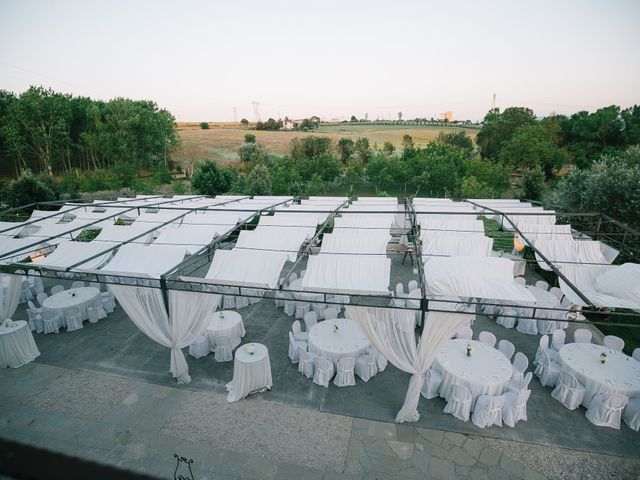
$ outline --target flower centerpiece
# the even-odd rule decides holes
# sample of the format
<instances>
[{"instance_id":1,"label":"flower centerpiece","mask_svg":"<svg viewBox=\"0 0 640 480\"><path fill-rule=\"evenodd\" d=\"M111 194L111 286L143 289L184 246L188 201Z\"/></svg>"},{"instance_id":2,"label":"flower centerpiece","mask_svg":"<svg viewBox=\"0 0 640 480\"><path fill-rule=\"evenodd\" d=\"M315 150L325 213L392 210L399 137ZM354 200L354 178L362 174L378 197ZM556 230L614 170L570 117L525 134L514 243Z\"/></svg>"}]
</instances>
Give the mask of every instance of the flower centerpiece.
<instances>
[{"instance_id":1,"label":"flower centerpiece","mask_svg":"<svg viewBox=\"0 0 640 480\"><path fill-rule=\"evenodd\" d=\"M600 355L600 363L603 364L606 362L607 358L607 356L605 352L602 352Z\"/></svg>"},{"instance_id":2,"label":"flower centerpiece","mask_svg":"<svg viewBox=\"0 0 640 480\"><path fill-rule=\"evenodd\" d=\"M467 357L471 357L472 353L472 349L471 344L467 344L466 349L466 355Z\"/></svg>"},{"instance_id":3,"label":"flower centerpiece","mask_svg":"<svg viewBox=\"0 0 640 480\"><path fill-rule=\"evenodd\" d=\"M4 321L3 324L6 327L12 327L14 322L9 318Z\"/></svg>"},{"instance_id":4,"label":"flower centerpiece","mask_svg":"<svg viewBox=\"0 0 640 480\"><path fill-rule=\"evenodd\" d=\"M336 324L334 324L333 329L334 334L337 334L339 330L339 326Z\"/></svg>"},{"instance_id":5,"label":"flower centerpiece","mask_svg":"<svg viewBox=\"0 0 640 480\"><path fill-rule=\"evenodd\" d=\"M71 291L71 296L74 297L76 296L76 292L75 291Z\"/></svg>"},{"instance_id":6,"label":"flower centerpiece","mask_svg":"<svg viewBox=\"0 0 640 480\"><path fill-rule=\"evenodd\" d=\"M246 346L246 348L247 352L251 355L253 355L255 351L255 347L253 343L251 343Z\"/></svg>"},{"instance_id":7,"label":"flower centerpiece","mask_svg":"<svg viewBox=\"0 0 640 480\"><path fill-rule=\"evenodd\" d=\"M219 317L220 319L224 319L224 316L223 311L220 311L219 313Z\"/></svg>"}]
</instances>

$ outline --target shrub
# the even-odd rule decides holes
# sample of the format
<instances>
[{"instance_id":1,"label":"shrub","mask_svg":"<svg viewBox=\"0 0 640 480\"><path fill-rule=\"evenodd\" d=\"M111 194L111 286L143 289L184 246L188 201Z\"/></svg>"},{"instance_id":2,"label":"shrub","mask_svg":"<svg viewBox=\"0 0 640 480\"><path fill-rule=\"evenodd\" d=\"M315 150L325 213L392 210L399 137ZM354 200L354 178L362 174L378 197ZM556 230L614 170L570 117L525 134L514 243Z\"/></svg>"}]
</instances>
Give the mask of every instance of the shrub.
<instances>
[{"instance_id":1,"label":"shrub","mask_svg":"<svg viewBox=\"0 0 640 480\"><path fill-rule=\"evenodd\" d=\"M7 191L7 201L12 206L20 206L35 202L43 202L56 200L58 197L53 189L40 177L34 175L31 170L27 169L21 173L20 177L9 184Z\"/></svg>"},{"instance_id":2,"label":"shrub","mask_svg":"<svg viewBox=\"0 0 640 480\"><path fill-rule=\"evenodd\" d=\"M209 123L207 122L201 122L200 124L200 128L203 129L209 129Z\"/></svg>"},{"instance_id":3,"label":"shrub","mask_svg":"<svg viewBox=\"0 0 640 480\"><path fill-rule=\"evenodd\" d=\"M171 183L172 191L175 195L184 195L186 192L186 188L183 182L177 180Z\"/></svg>"},{"instance_id":4,"label":"shrub","mask_svg":"<svg viewBox=\"0 0 640 480\"><path fill-rule=\"evenodd\" d=\"M244 139L245 143L256 143L256 136L253 134L251 134L247 133L249 134L245 134Z\"/></svg>"},{"instance_id":5,"label":"shrub","mask_svg":"<svg viewBox=\"0 0 640 480\"><path fill-rule=\"evenodd\" d=\"M151 173L150 180L153 185L160 185L167 184L171 183L173 177L169 171L163 166L157 166Z\"/></svg>"},{"instance_id":6,"label":"shrub","mask_svg":"<svg viewBox=\"0 0 640 480\"><path fill-rule=\"evenodd\" d=\"M544 189L545 173L539 168L537 169L526 169L523 174L521 198L532 200L540 200Z\"/></svg>"},{"instance_id":7,"label":"shrub","mask_svg":"<svg viewBox=\"0 0 640 480\"><path fill-rule=\"evenodd\" d=\"M268 158L266 151L260 146L255 143L243 143L237 152L241 161L246 162L252 162L256 163L264 161Z\"/></svg>"},{"instance_id":8,"label":"shrub","mask_svg":"<svg viewBox=\"0 0 640 480\"><path fill-rule=\"evenodd\" d=\"M257 165L249 174L246 179L247 194L252 195L271 195L271 178L268 169L263 165Z\"/></svg>"},{"instance_id":9,"label":"shrub","mask_svg":"<svg viewBox=\"0 0 640 480\"><path fill-rule=\"evenodd\" d=\"M221 169L212 161L208 160L197 165L191 179L191 184L192 190L195 194L212 196L229 191L232 182L231 173L225 169Z\"/></svg>"}]
</instances>

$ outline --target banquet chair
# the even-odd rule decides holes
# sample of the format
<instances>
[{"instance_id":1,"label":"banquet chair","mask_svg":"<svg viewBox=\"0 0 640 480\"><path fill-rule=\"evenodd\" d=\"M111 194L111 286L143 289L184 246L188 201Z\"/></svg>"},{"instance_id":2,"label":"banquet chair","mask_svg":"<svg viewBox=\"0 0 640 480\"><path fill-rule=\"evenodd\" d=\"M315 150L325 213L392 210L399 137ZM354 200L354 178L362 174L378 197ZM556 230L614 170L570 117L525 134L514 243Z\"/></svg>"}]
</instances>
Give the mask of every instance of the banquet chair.
<instances>
[{"instance_id":1,"label":"banquet chair","mask_svg":"<svg viewBox=\"0 0 640 480\"><path fill-rule=\"evenodd\" d=\"M402 283L398 283L395 288L395 297L400 298L408 296L404 290L404 287Z\"/></svg>"},{"instance_id":2,"label":"banquet chair","mask_svg":"<svg viewBox=\"0 0 640 480\"><path fill-rule=\"evenodd\" d=\"M553 332L551 342L551 349L555 351L555 352L559 352L562 347L563 347L565 343L566 335L565 331L561 329L558 329Z\"/></svg>"},{"instance_id":3,"label":"banquet chair","mask_svg":"<svg viewBox=\"0 0 640 480\"><path fill-rule=\"evenodd\" d=\"M107 313L103 307L102 303L100 298L96 298L92 303L87 309L87 313L88 317L90 323L96 323L102 319L107 318Z\"/></svg>"},{"instance_id":4,"label":"banquet chair","mask_svg":"<svg viewBox=\"0 0 640 480\"><path fill-rule=\"evenodd\" d=\"M456 332L455 337L459 339L471 340L473 335L473 331L471 327L467 326L463 327Z\"/></svg>"},{"instance_id":5,"label":"banquet chair","mask_svg":"<svg viewBox=\"0 0 640 480\"><path fill-rule=\"evenodd\" d=\"M498 343L498 345L497 349L502 353L503 353L510 362L515 352L515 347L512 342L509 341L505 339L501 339Z\"/></svg>"},{"instance_id":6,"label":"banquet chair","mask_svg":"<svg viewBox=\"0 0 640 480\"><path fill-rule=\"evenodd\" d=\"M509 307L499 312L496 319L496 323L506 328L510 329L515 327L518 320L518 312L513 308ZM497 307L501 309L503 307Z\"/></svg>"},{"instance_id":7,"label":"banquet chair","mask_svg":"<svg viewBox=\"0 0 640 480\"><path fill-rule=\"evenodd\" d=\"M246 296L242 296L242 290L238 287L230 287L231 289L230 293L236 293L235 300L235 309L240 309L249 306L250 302L250 298ZM249 289L245 289L244 294L250 294Z\"/></svg>"},{"instance_id":8,"label":"banquet chair","mask_svg":"<svg viewBox=\"0 0 640 480\"><path fill-rule=\"evenodd\" d=\"M33 293L30 286L29 282L25 279L22 284L21 287L21 293L19 303L22 304L27 302L33 299L34 297Z\"/></svg>"},{"instance_id":9,"label":"banquet chair","mask_svg":"<svg viewBox=\"0 0 640 480\"><path fill-rule=\"evenodd\" d=\"M101 283L97 282L91 282L90 281L89 286L97 289L100 291L102 290L102 286Z\"/></svg>"},{"instance_id":10,"label":"banquet chair","mask_svg":"<svg viewBox=\"0 0 640 480\"><path fill-rule=\"evenodd\" d=\"M486 331L481 331L479 334L478 339L481 343L485 344L493 348L495 346L496 342L496 337L493 333Z\"/></svg>"},{"instance_id":11,"label":"banquet chair","mask_svg":"<svg viewBox=\"0 0 640 480\"><path fill-rule=\"evenodd\" d=\"M28 318L28 322L32 331L36 331L36 333L42 333L44 329L43 322L41 314L43 310L42 308L38 308L34 305L32 301L28 301L28 307L26 311Z\"/></svg>"},{"instance_id":12,"label":"banquet chair","mask_svg":"<svg viewBox=\"0 0 640 480\"><path fill-rule=\"evenodd\" d=\"M586 391L584 385L579 382L574 375L566 371L561 371L555 387L550 395L564 405L567 409L572 410L578 408L584 399Z\"/></svg>"},{"instance_id":13,"label":"banquet chair","mask_svg":"<svg viewBox=\"0 0 640 480\"><path fill-rule=\"evenodd\" d=\"M301 330L301 325L299 320L295 320L292 325L292 332L294 336L295 341L300 342L307 342L309 337L308 331L308 329L306 333ZM313 312L308 312L311 313Z\"/></svg>"},{"instance_id":14,"label":"banquet chair","mask_svg":"<svg viewBox=\"0 0 640 480\"><path fill-rule=\"evenodd\" d=\"M34 292L36 296L40 293L44 293L44 285L42 279L38 276L37 275L35 271L31 270L28 272L33 272L35 273L29 275L33 275L33 287Z\"/></svg>"},{"instance_id":15,"label":"banquet chair","mask_svg":"<svg viewBox=\"0 0 640 480\"><path fill-rule=\"evenodd\" d=\"M311 330L317 323L317 316L316 312L312 311L305 313L303 320L305 324L305 329L307 333L307 337L308 339L308 334ZM295 324L296 322L300 323L297 321L293 323Z\"/></svg>"},{"instance_id":16,"label":"banquet chair","mask_svg":"<svg viewBox=\"0 0 640 480\"><path fill-rule=\"evenodd\" d=\"M289 342L288 355L292 363L296 363L299 361L298 352L298 347L299 347L305 350L307 349L307 343L302 341L296 341L292 331L289 331Z\"/></svg>"},{"instance_id":17,"label":"banquet chair","mask_svg":"<svg viewBox=\"0 0 640 480\"><path fill-rule=\"evenodd\" d=\"M549 336L547 335L540 336L539 345L535 355L533 364L537 366L539 364L542 353L543 350L548 354L552 361L557 361L558 357L558 352L554 350L549 348Z\"/></svg>"},{"instance_id":18,"label":"banquet chair","mask_svg":"<svg viewBox=\"0 0 640 480\"><path fill-rule=\"evenodd\" d=\"M640 362L640 347L634 349L632 354L632 358L639 362Z\"/></svg>"},{"instance_id":19,"label":"banquet chair","mask_svg":"<svg viewBox=\"0 0 640 480\"><path fill-rule=\"evenodd\" d=\"M298 275L294 272L295 273L291 273L288 278L288 283L289 285L293 282L298 279Z\"/></svg>"},{"instance_id":20,"label":"banquet chair","mask_svg":"<svg viewBox=\"0 0 640 480\"><path fill-rule=\"evenodd\" d=\"M72 331L84 328L83 327L83 321L82 314L81 310L77 307L71 307L66 310L64 314L67 331Z\"/></svg>"},{"instance_id":21,"label":"banquet chair","mask_svg":"<svg viewBox=\"0 0 640 480\"><path fill-rule=\"evenodd\" d=\"M334 380L334 384L339 387L350 386L356 385L354 371L356 359L353 357L344 357L337 361L336 370L336 375Z\"/></svg>"},{"instance_id":22,"label":"banquet chair","mask_svg":"<svg viewBox=\"0 0 640 480\"><path fill-rule=\"evenodd\" d=\"M375 351L373 351L367 354L361 354L357 357L355 367L355 374L359 376L364 382L368 382L377 372L377 355Z\"/></svg>"},{"instance_id":23,"label":"banquet chair","mask_svg":"<svg viewBox=\"0 0 640 480\"><path fill-rule=\"evenodd\" d=\"M549 289L549 293L550 293L555 296L558 300L559 302L562 298L563 296L563 293L561 289L557 287L553 287Z\"/></svg>"},{"instance_id":24,"label":"banquet chair","mask_svg":"<svg viewBox=\"0 0 640 480\"><path fill-rule=\"evenodd\" d=\"M575 343L591 343L592 337L592 333L589 329L579 329L575 330L573 338Z\"/></svg>"},{"instance_id":25,"label":"banquet chair","mask_svg":"<svg viewBox=\"0 0 640 480\"><path fill-rule=\"evenodd\" d=\"M472 416L472 423L481 428L491 427L492 425L502 426L502 412L504 404L504 398L502 395L498 396L486 395L480 395L477 400L475 406Z\"/></svg>"},{"instance_id":26,"label":"banquet chair","mask_svg":"<svg viewBox=\"0 0 640 480\"><path fill-rule=\"evenodd\" d=\"M494 305L483 305L482 310L483 314L489 317L495 321L498 315L502 314L504 308L500 306ZM486 299L487 302L493 303L497 303L496 299Z\"/></svg>"},{"instance_id":27,"label":"banquet chair","mask_svg":"<svg viewBox=\"0 0 640 480\"><path fill-rule=\"evenodd\" d=\"M531 394L531 390L525 389L518 392L506 392L504 395L504 403L502 413L502 419L504 424L513 428L518 421L527 421L526 405Z\"/></svg>"},{"instance_id":28,"label":"banquet chair","mask_svg":"<svg viewBox=\"0 0 640 480\"><path fill-rule=\"evenodd\" d=\"M375 347L371 346L369 350L369 352L375 352L377 359L377 372L381 372L385 370L388 364L388 362L387 358L380 353Z\"/></svg>"},{"instance_id":29,"label":"banquet chair","mask_svg":"<svg viewBox=\"0 0 640 480\"><path fill-rule=\"evenodd\" d=\"M324 318L325 312L328 307L328 305L324 303L315 303L311 304L311 310L316 316L316 320Z\"/></svg>"},{"instance_id":30,"label":"banquet chair","mask_svg":"<svg viewBox=\"0 0 640 480\"><path fill-rule=\"evenodd\" d=\"M550 357L546 351L543 350L540 361L534 372L539 379L541 384L546 387L548 386L553 387L555 386L560 372L560 366L556 362L552 361Z\"/></svg>"},{"instance_id":31,"label":"banquet chair","mask_svg":"<svg viewBox=\"0 0 640 480\"><path fill-rule=\"evenodd\" d=\"M236 307L236 297L232 295L229 295L230 292L232 287L223 287L223 290L222 288L223 293L222 306L223 310L235 309Z\"/></svg>"},{"instance_id":32,"label":"banquet chair","mask_svg":"<svg viewBox=\"0 0 640 480\"><path fill-rule=\"evenodd\" d=\"M199 335L189 346L189 354L196 359L205 357L209 354L211 350L211 346L209 338L205 335Z\"/></svg>"},{"instance_id":33,"label":"banquet chair","mask_svg":"<svg viewBox=\"0 0 640 480\"><path fill-rule=\"evenodd\" d=\"M402 298L393 297L390 301L390 306L393 307L406 307L406 299Z\"/></svg>"},{"instance_id":34,"label":"banquet chair","mask_svg":"<svg viewBox=\"0 0 640 480\"><path fill-rule=\"evenodd\" d=\"M623 339L614 335L606 335L603 339L603 345L613 350L619 351L621 352L624 348L625 343Z\"/></svg>"},{"instance_id":35,"label":"banquet chair","mask_svg":"<svg viewBox=\"0 0 640 480\"><path fill-rule=\"evenodd\" d=\"M37 294L36 298L38 302L38 303L42 308L43 304L44 300L46 300L47 297L48 299L48 294L46 292L42 292Z\"/></svg>"},{"instance_id":36,"label":"banquet chair","mask_svg":"<svg viewBox=\"0 0 640 480\"><path fill-rule=\"evenodd\" d=\"M328 388L329 384L335 373L335 369L333 363L329 360L322 357L316 356L314 359L314 366L315 368L313 378L313 383Z\"/></svg>"},{"instance_id":37,"label":"banquet chair","mask_svg":"<svg viewBox=\"0 0 640 480\"><path fill-rule=\"evenodd\" d=\"M511 391L509 392L517 393L528 388L533 376L533 372L528 372L522 378L512 377L509 381L506 387L506 391Z\"/></svg>"},{"instance_id":38,"label":"banquet chair","mask_svg":"<svg viewBox=\"0 0 640 480\"><path fill-rule=\"evenodd\" d=\"M73 281L71 287L73 289L77 288L81 288L85 287L85 282L83 281Z\"/></svg>"},{"instance_id":39,"label":"banquet chair","mask_svg":"<svg viewBox=\"0 0 640 480\"><path fill-rule=\"evenodd\" d=\"M306 269L304 269L299 272L299 277L300 279L304 278L306 271Z\"/></svg>"},{"instance_id":40,"label":"banquet chair","mask_svg":"<svg viewBox=\"0 0 640 480\"><path fill-rule=\"evenodd\" d=\"M516 352L513 361L513 376L519 379L522 379L528 367L529 363L528 357L522 352Z\"/></svg>"},{"instance_id":41,"label":"banquet chair","mask_svg":"<svg viewBox=\"0 0 640 480\"><path fill-rule=\"evenodd\" d=\"M295 314L295 307L296 303L293 299L290 293L287 293L287 296L285 297L284 304L284 313L289 316L294 316Z\"/></svg>"},{"instance_id":42,"label":"banquet chair","mask_svg":"<svg viewBox=\"0 0 640 480\"><path fill-rule=\"evenodd\" d=\"M549 289L549 283L543 280L538 280L540 281L535 282L535 287L538 288L548 291Z\"/></svg>"},{"instance_id":43,"label":"banquet chair","mask_svg":"<svg viewBox=\"0 0 640 480\"><path fill-rule=\"evenodd\" d=\"M115 300L115 296L109 291L100 293L100 298L102 306L106 313L112 313L115 309L116 305Z\"/></svg>"},{"instance_id":44,"label":"banquet chair","mask_svg":"<svg viewBox=\"0 0 640 480\"><path fill-rule=\"evenodd\" d=\"M585 415L588 420L595 425L599 426L603 426L620 429L620 423L622 412L628 402L628 398L624 396L616 394L599 394L594 396L590 403Z\"/></svg>"},{"instance_id":45,"label":"banquet chair","mask_svg":"<svg viewBox=\"0 0 640 480\"><path fill-rule=\"evenodd\" d=\"M560 303L563 308L568 309L572 309L573 303L565 296L564 296L560 299Z\"/></svg>"},{"instance_id":46,"label":"banquet chair","mask_svg":"<svg viewBox=\"0 0 640 480\"><path fill-rule=\"evenodd\" d=\"M311 304L307 302L301 301L296 301L295 304L295 318L299 319L303 319L305 314L311 311Z\"/></svg>"},{"instance_id":47,"label":"banquet chair","mask_svg":"<svg viewBox=\"0 0 640 480\"><path fill-rule=\"evenodd\" d=\"M440 386L442 381L442 374L432 368L429 368L422 377L421 394L425 399L430 399L438 397L439 393Z\"/></svg>"},{"instance_id":48,"label":"banquet chair","mask_svg":"<svg viewBox=\"0 0 640 480\"><path fill-rule=\"evenodd\" d=\"M65 289L63 285L58 284L51 288L51 295L52 295L65 291Z\"/></svg>"},{"instance_id":49,"label":"banquet chair","mask_svg":"<svg viewBox=\"0 0 640 480\"><path fill-rule=\"evenodd\" d=\"M220 335L215 338L215 342L214 357L217 362L224 362L233 360L232 348L231 343L230 337L225 335Z\"/></svg>"},{"instance_id":50,"label":"banquet chair","mask_svg":"<svg viewBox=\"0 0 640 480\"><path fill-rule=\"evenodd\" d=\"M533 335L538 335L537 319L533 318L529 316L520 316L517 323L516 330L522 333ZM531 310L530 308L526 310Z\"/></svg>"},{"instance_id":51,"label":"banquet chair","mask_svg":"<svg viewBox=\"0 0 640 480\"><path fill-rule=\"evenodd\" d=\"M640 398L632 398L627 405L624 410L623 415L623 419L629 428L636 431L640 431Z\"/></svg>"},{"instance_id":52,"label":"banquet chair","mask_svg":"<svg viewBox=\"0 0 640 480\"><path fill-rule=\"evenodd\" d=\"M43 328L43 334L58 333L60 329L63 325L62 317L56 312L48 310L44 310L38 315L42 318Z\"/></svg>"},{"instance_id":53,"label":"banquet chair","mask_svg":"<svg viewBox=\"0 0 640 480\"><path fill-rule=\"evenodd\" d=\"M408 292L410 292L417 289L418 287L418 282L415 280L410 280L408 284Z\"/></svg>"},{"instance_id":54,"label":"banquet chair","mask_svg":"<svg viewBox=\"0 0 640 480\"><path fill-rule=\"evenodd\" d=\"M448 413L465 422L469 420L472 398L471 392L465 387L457 384L453 386L451 394L444 408L444 413Z\"/></svg>"},{"instance_id":55,"label":"banquet chair","mask_svg":"<svg viewBox=\"0 0 640 480\"><path fill-rule=\"evenodd\" d=\"M339 313L337 309L332 307L328 307L330 308L326 308L324 313L325 319L329 320L338 318L338 313Z\"/></svg>"},{"instance_id":56,"label":"banquet chair","mask_svg":"<svg viewBox=\"0 0 640 480\"><path fill-rule=\"evenodd\" d=\"M264 294L264 290L260 289L245 289L244 292L247 296L246 298L249 304L253 305L263 300Z\"/></svg>"},{"instance_id":57,"label":"banquet chair","mask_svg":"<svg viewBox=\"0 0 640 480\"><path fill-rule=\"evenodd\" d=\"M314 360L316 356L312 352L308 352L305 348L298 346L297 349L297 353L299 360L298 367L298 371L306 377L310 379L314 377Z\"/></svg>"},{"instance_id":58,"label":"banquet chair","mask_svg":"<svg viewBox=\"0 0 640 480\"><path fill-rule=\"evenodd\" d=\"M520 276L516 277L514 278L516 279L514 279L516 283L522 285L526 285L526 279L524 277Z\"/></svg>"}]
</instances>

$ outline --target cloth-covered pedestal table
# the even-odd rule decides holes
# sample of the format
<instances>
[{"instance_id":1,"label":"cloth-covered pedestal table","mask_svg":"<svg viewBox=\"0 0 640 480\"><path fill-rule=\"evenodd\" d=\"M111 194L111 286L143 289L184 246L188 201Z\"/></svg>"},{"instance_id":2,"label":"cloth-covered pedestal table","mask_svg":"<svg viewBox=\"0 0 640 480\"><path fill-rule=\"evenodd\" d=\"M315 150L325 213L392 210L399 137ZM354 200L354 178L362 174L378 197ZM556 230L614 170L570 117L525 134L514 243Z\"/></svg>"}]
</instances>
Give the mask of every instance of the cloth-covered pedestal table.
<instances>
[{"instance_id":1,"label":"cloth-covered pedestal table","mask_svg":"<svg viewBox=\"0 0 640 480\"><path fill-rule=\"evenodd\" d=\"M37 347L28 324L26 321L15 321L11 327L6 327L0 324L0 367L10 367L17 368L30 362L40 355L40 353Z\"/></svg>"},{"instance_id":2,"label":"cloth-covered pedestal table","mask_svg":"<svg viewBox=\"0 0 640 480\"><path fill-rule=\"evenodd\" d=\"M513 370L510 362L501 352L487 345L474 340L452 339L437 356L432 367L442 373L442 382L440 388L440 396L448 400L455 384L468 388L472 396L472 411L477 397L481 395L501 395L509 381L512 375ZM467 345L471 345L471 357L466 355Z\"/></svg>"},{"instance_id":3,"label":"cloth-covered pedestal table","mask_svg":"<svg viewBox=\"0 0 640 480\"><path fill-rule=\"evenodd\" d=\"M519 317L532 318L535 307L535 316L537 323L538 333L550 334L561 325L564 320L563 316L565 312L550 310L544 310L544 308L561 308L559 300L551 293L543 289L532 286L527 286L528 291L536 298L536 303L530 303L531 307L517 307Z\"/></svg>"},{"instance_id":4,"label":"cloth-covered pedestal table","mask_svg":"<svg viewBox=\"0 0 640 480\"><path fill-rule=\"evenodd\" d=\"M93 287L82 287L80 288L70 289L53 295L45 299L42 305L43 309L54 311L58 313L64 318L66 318L66 312L73 307L79 307L83 320L88 319L87 309L100 295L100 290Z\"/></svg>"},{"instance_id":5,"label":"cloth-covered pedestal table","mask_svg":"<svg viewBox=\"0 0 640 480\"><path fill-rule=\"evenodd\" d=\"M270 362L267 347L262 344L257 343L253 343L254 349L253 355L247 349L247 344L241 346L236 350L234 360L234 372L232 381L227 384L226 388L228 392L227 401L232 402L238 401L246 397L252 393L263 392L272 387L272 378Z\"/></svg>"},{"instance_id":6,"label":"cloth-covered pedestal table","mask_svg":"<svg viewBox=\"0 0 640 480\"><path fill-rule=\"evenodd\" d=\"M311 353L332 361L335 366L341 358L348 357L352 357L357 359L358 355L365 352L369 349L370 345L369 341L355 321L348 319L329 319L318 323L312 327L309 333L308 348Z\"/></svg>"},{"instance_id":7,"label":"cloth-covered pedestal table","mask_svg":"<svg viewBox=\"0 0 640 480\"><path fill-rule=\"evenodd\" d=\"M232 311L222 311L214 313L213 317L207 327L205 332L211 344L212 349L214 349L216 345L216 338L223 336L229 337L233 349L241 343L241 339L246 333L241 316L239 313Z\"/></svg>"},{"instance_id":8,"label":"cloth-covered pedestal table","mask_svg":"<svg viewBox=\"0 0 640 480\"><path fill-rule=\"evenodd\" d=\"M561 369L574 375L578 381L584 385L586 392L582 404L588 408L594 396L602 393L623 395L629 398L640 397L640 363L621 352L599 345L583 343L571 343L563 346L559 352L559 360ZM602 353L606 354L607 358L604 364L599 360Z\"/></svg>"}]
</instances>

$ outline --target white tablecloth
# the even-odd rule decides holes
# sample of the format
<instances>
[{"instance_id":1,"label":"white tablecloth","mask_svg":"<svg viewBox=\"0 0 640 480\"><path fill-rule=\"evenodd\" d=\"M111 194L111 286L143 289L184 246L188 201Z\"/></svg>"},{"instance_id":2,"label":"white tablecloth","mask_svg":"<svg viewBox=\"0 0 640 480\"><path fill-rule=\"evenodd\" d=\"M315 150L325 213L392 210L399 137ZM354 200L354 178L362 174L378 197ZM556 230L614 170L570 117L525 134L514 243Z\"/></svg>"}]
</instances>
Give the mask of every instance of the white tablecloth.
<instances>
[{"instance_id":1,"label":"white tablecloth","mask_svg":"<svg viewBox=\"0 0 640 480\"><path fill-rule=\"evenodd\" d=\"M222 311L214 313L213 317L207 327L205 332L210 341L212 348L215 348L216 344L216 338L222 336L229 336L231 343L233 349L241 343L241 339L246 333L241 316L239 313L232 311Z\"/></svg>"},{"instance_id":2,"label":"white tablecloth","mask_svg":"<svg viewBox=\"0 0 640 480\"><path fill-rule=\"evenodd\" d=\"M318 323L312 327L309 333L309 351L319 356L332 361L335 365L341 358L348 357L353 357L357 359L358 355L367 351L370 345L369 341L355 321L348 319L330 319ZM337 332L335 332L334 326L338 326Z\"/></svg>"},{"instance_id":3,"label":"white tablecloth","mask_svg":"<svg viewBox=\"0 0 640 480\"><path fill-rule=\"evenodd\" d=\"M83 319L88 319L87 309L100 295L100 290L93 287L82 287L80 288L70 289L53 295L45 299L42 305L44 309L51 310L61 314L64 318L67 311L74 306L80 309Z\"/></svg>"},{"instance_id":4,"label":"white tablecloth","mask_svg":"<svg viewBox=\"0 0 640 480\"><path fill-rule=\"evenodd\" d=\"M537 327L540 332L551 332L557 328L557 321L564 321L564 312L549 310L541 310L540 308L550 307L551 308L560 308L560 302L553 294L543 289L532 286L526 286L529 291L536 299L536 303L529 303L530 307L517 307L518 315L522 317L532 318L534 307L536 308L535 313L535 317L537 320ZM554 322L554 328L549 328L546 324L550 321ZM527 302L522 302L526 304Z\"/></svg>"},{"instance_id":5,"label":"white tablecloth","mask_svg":"<svg viewBox=\"0 0 640 480\"><path fill-rule=\"evenodd\" d=\"M40 353L34 340L30 329L27 322L22 320L15 321L11 327L6 327L0 324L0 367L19 367L32 361L41 354Z\"/></svg>"},{"instance_id":6,"label":"white tablecloth","mask_svg":"<svg viewBox=\"0 0 640 480\"><path fill-rule=\"evenodd\" d=\"M559 361L562 369L572 374L585 386L586 392L583 404L587 408L595 394L606 393L620 394L629 397L640 397L640 363L625 354L600 345L581 343L571 343L563 346L559 352ZM608 356L605 364L600 363L600 355L603 351Z\"/></svg>"},{"instance_id":7,"label":"white tablecloth","mask_svg":"<svg viewBox=\"0 0 640 480\"><path fill-rule=\"evenodd\" d=\"M232 402L239 401L252 393L261 392L272 388L272 379L270 361L267 347L258 343L253 343L255 350L252 355L246 350L247 344L241 346L235 351L233 380L226 385L228 392L227 401Z\"/></svg>"},{"instance_id":8,"label":"white tablecloth","mask_svg":"<svg viewBox=\"0 0 640 480\"><path fill-rule=\"evenodd\" d=\"M440 396L448 400L451 394L454 383L469 388L472 395L472 411L478 396L483 395L501 395L512 376L512 366L508 359L499 351L487 345L474 340L452 339L448 343L435 359L433 368L441 372L443 377L440 389ZM466 348L470 343L472 351L471 357L467 357Z\"/></svg>"},{"instance_id":9,"label":"white tablecloth","mask_svg":"<svg viewBox=\"0 0 640 480\"><path fill-rule=\"evenodd\" d=\"M323 294L315 293L292 293L294 299L301 301L312 301L314 302L323 301L324 297ZM293 290L302 290L302 279L297 279L289 285L288 289Z\"/></svg>"}]
</instances>

